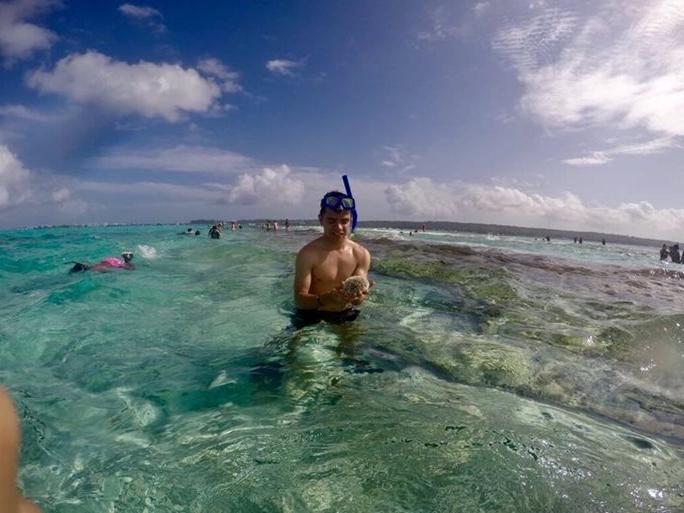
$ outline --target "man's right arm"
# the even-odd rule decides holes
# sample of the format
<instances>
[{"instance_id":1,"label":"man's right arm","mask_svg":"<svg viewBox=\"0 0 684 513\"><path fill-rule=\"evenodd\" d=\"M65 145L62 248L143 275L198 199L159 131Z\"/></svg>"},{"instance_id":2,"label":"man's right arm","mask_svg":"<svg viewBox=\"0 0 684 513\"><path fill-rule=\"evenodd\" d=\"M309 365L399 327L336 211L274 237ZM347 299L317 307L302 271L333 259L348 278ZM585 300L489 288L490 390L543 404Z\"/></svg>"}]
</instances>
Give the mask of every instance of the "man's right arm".
<instances>
[{"instance_id":1,"label":"man's right arm","mask_svg":"<svg viewBox=\"0 0 684 513\"><path fill-rule=\"evenodd\" d=\"M313 259L309 252L304 247L297 255L295 266L294 297L297 308L305 310L316 310L320 305L318 296L310 293L311 281L312 283Z\"/></svg>"}]
</instances>

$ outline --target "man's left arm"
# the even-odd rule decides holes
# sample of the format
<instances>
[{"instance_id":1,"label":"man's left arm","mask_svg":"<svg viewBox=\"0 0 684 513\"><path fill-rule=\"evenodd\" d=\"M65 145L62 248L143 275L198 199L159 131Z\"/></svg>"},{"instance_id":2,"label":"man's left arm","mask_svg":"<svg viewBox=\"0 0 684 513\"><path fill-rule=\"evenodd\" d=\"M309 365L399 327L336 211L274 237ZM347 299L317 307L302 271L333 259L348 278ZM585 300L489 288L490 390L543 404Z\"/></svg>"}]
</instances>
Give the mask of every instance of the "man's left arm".
<instances>
[{"instance_id":1,"label":"man's left arm","mask_svg":"<svg viewBox=\"0 0 684 513\"><path fill-rule=\"evenodd\" d=\"M356 254L357 266L352 276L361 276L367 279L371 263L371 257L369 251L359 245L356 249ZM361 293L356 297L350 299L351 304L357 306L363 303L368 297L368 290ZM374 285L371 282L371 287Z\"/></svg>"},{"instance_id":2,"label":"man's left arm","mask_svg":"<svg viewBox=\"0 0 684 513\"><path fill-rule=\"evenodd\" d=\"M371 261L371 257L369 252L363 247L359 245L356 249L356 268L353 274L355 276L361 276L367 278L370 267Z\"/></svg>"}]
</instances>

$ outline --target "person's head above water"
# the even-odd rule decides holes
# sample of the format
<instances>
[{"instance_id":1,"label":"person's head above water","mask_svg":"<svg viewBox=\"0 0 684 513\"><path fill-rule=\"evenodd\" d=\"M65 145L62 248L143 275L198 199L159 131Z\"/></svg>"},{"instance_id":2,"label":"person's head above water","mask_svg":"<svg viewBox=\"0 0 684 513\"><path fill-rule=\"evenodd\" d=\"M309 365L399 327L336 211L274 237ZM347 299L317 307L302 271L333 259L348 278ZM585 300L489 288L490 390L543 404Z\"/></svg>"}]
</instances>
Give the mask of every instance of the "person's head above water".
<instances>
[{"instance_id":1,"label":"person's head above water","mask_svg":"<svg viewBox=\"0 0 684 513\"><path fill-rule=\"evenodd\" d=\"M325 194L320 203L319 221L324 231L324 236L335 239L344 238L349 234L352 226L352 211L354 207L354 199L338 191L332 191Z\"/></svg>"},{"instance_id":2,"label":"person's head above water","mask_svg":"<svg viewBox=\"0 0 684 513\"><path fill-rule=\"evenodd\" d=\"M130 263L133 258L134 254L130 251L123 251L121 255L123 259L126 263Z\"/></svg>"},{"instance_id":3,"label":"person's head above water","mask_svg":"<svg viewBox=\"0 0 684 513\"><path fill-rule=\"evenodd\" d=\"M348 214L351 219L351 223L346 223L350 227L345 226L345 233L354 232L358 221L357 205L352 193L350 183L347 175L343 175L342 179L345 189L345 193L338 191L329 191L322 198L320 203L319 220L325 229L325 217L331 215L346 219Z\"/></svg>"},{"instance_id":4,"label":"person's head above water","mask_svg":"<svg viewBox=\"0 0 684 513\"><path fill-rule=\"evenodd\" d=\"M335 212L350 211L355 208L355 202L353 198L339 191L330 191L325 194L321 200L319 216L323 215L325 210L330 210Z\"/></svg>"}]
</instances>

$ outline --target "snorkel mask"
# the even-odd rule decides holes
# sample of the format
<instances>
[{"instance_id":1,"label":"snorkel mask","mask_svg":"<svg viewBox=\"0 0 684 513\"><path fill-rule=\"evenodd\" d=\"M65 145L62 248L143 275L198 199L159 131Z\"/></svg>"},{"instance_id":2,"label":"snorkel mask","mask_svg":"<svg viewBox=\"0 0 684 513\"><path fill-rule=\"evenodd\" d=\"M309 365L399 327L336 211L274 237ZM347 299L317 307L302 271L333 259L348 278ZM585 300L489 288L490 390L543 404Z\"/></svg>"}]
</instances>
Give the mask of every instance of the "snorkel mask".
<instances>
[{"instance_id":1,"label":"snorkel mask","mask_svg":"<svg viewBox=\"0 0 684 513\"><path fill-rule=\"evenodd\" d=\"M347 175L343 175L342 178L345 186L346 194L339 192L331 192L326 194L321 201L321 209L327 208L335 211L350 210L352 217L352 226L351 231L354 232L358 219L358 215L356 209L355 201L352 194Z\"/></svg>"},{"instance_id":2,"label":"snorkel mask","mask_svg":"<svg viewBox=\"0 0 684 513\"><path fill-rule=\"evenodd\" d=\"M133 259L133 253L130 251L123 251L121 255L126 262L127 262Z\"/></svg>"}]
</instances>

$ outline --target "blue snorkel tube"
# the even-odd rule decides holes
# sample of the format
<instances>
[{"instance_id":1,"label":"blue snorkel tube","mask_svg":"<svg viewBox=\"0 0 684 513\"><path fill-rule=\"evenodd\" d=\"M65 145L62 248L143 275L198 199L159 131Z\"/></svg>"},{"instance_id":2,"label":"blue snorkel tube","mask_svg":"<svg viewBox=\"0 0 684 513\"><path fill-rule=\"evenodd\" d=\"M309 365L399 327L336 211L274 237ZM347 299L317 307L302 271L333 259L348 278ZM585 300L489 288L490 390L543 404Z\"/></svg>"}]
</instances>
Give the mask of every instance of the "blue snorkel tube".
<instances>
[{"instance_id":1,"label":"blue snorkel tube","mask_svg":"<svg viewBox=\"0 0 684 513\"><path fill-rule=\"evenodd\" d=\"M357 225L358 220L358 216L356 208L356 201L353 197L351 189L347 175L343 175L342 178L345 187L346 195L354 200L354 207L351 211L352 215L352 226L351 231L353 233Z\"/></svg>"}]
</instances>

